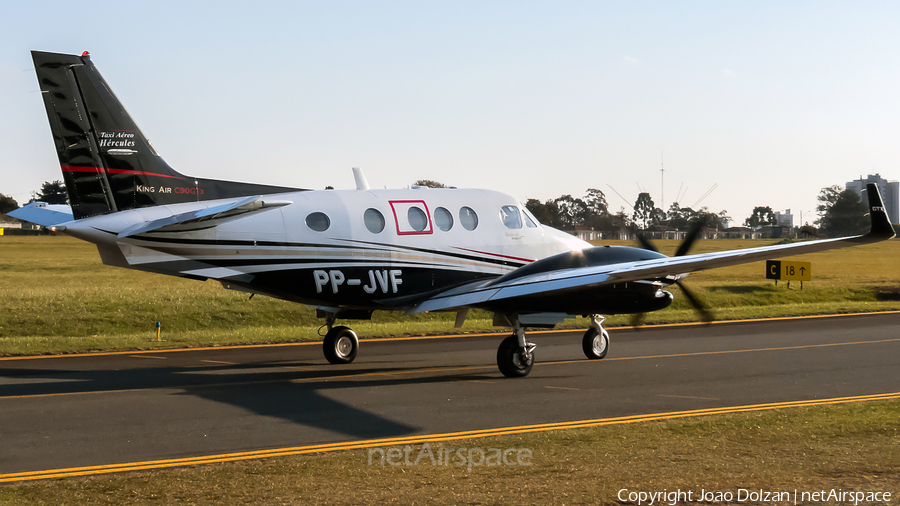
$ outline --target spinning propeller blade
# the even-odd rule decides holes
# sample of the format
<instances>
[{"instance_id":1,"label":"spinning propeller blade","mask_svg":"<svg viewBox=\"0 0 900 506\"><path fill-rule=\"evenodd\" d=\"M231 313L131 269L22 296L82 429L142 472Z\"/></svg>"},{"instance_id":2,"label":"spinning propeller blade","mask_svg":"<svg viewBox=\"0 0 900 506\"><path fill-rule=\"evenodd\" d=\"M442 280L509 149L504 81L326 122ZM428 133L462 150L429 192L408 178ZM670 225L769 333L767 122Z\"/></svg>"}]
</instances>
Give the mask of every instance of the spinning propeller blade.
<instances>
[{"instance_id":1,"label":"spinning propeller blade","mask_svg":"<svg viewBox=\"0 0 900 506\"><path fill-rule=\"evenodd\" d=\"M703 227L706 226L706 221L702 219L691 225L691 227L685 239L679 247L674 256L677 257L687 254L694 242L698 239L702 232Z\"/></svg>"},{"instance_id":2,"label":"spinning propeller blade","mask_svg":"<svg viewBox=\"0 0 900 506\"><path fill-rule=\"evenodd\" d=\"M680 288L691 305L700 316L701 320L708 323L714 320L714 315L702 301L679 280L675 280L675 284ZM674 256L677 257L686 255L693 245L696 240L700 237L702 230L706 225L706 220L702 219L692 224L684 240L679 246ZM642 248L656 252L658 252L658 248L654 245L650 239L637 232L636 237ZM631 319L631 324L636 330L641 325L644 318L644 313L635 313Z\"/></svg>"},{"instance_id":3,"label":"spinning propeller blade","mask_svg":"<svg viewBox=\"0 0 900 506\"><path fill-rule=\"evenodd\" d=\"M675 284L680 288L691 305L697 311L701 318L701 320L708 323L714 320L714 316L712 313L701 300L694 295L681 281L675 281Z\"/></svg>"}]
</instances>

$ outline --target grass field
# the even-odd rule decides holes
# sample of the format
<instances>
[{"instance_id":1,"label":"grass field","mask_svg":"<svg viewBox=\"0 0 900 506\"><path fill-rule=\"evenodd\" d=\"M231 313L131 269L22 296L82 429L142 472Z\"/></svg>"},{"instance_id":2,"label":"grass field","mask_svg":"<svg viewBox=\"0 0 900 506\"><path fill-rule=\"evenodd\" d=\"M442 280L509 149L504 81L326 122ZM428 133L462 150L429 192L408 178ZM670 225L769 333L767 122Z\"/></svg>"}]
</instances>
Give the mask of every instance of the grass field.
<instances>
[{"instance_id":1,"label":"grass field","mask_svg":"<svg viewBox=\"0 0 900 506\"><path fill-rule=\"evenodd\" d=\"M5 485L0 488L0 504L510 504L618 504L619 489L654 491L676 489L734 491L738 488L778 491L831 490L893 492L893 504L900 493L900 401L886 401L716 416L446 442L446 446L470 448L530 448L532 466L476 468L368 465L366 449L181 468ZM192 281L102 266L92 245L65 237L0 237L0 354L27 354L315 339L320 322L304 306L225 290L218 283ZM714 309L720 319L820 313L899 310L900 240L880 244L803 256L813 264L813 279L802 290L765 280L763 262L697 273L686 281ZM395 313L376 313L374 322L359 322L352 325L363 336L453 332L452 315L421 315L412 319ZM649 315L648 322L683 321L697 318L674 287L677 302L669 309ZM773 241L699 241L695 252L760 246ZM491 329L488 313L476 313L462 330L472 332ZM155 321L162 320L164 342L155 342ZM660 241L661 251L672 254L678 243ZM613 317L608 322L626 324L628 317Z\"/></svg>"},{"instance_id":2,"label":"grass field","mask_svg":"<svg viewBox=\"0 0 900 506\"><path fill-rule=\"evenodd\" d=\"M85 504L410 504L618 504L619 491L693 491L693 501L702 504L725 504L721 501L697 502L700 490L737 493L739 488L775 492L835 490L892 493L891 501L863 501L858 504L895 504L900 493L900 402L885 401L743 413L445 442L443 447L474 449L531 449L530 465L465 467L434 465L423 459L421 465L381 465L377 459L370 466L367 449L318 454L79 478L69 478L0 486L0 504L78 505ZM744 501L744 504L792 504L788 502ZM827 504L855 504L845 501Z\"/></svg>"},{"instance_id":3,"label":"grass field","mask_svg":"<svg viewBox=\"0 0 900 506\"><path fill-rule=\"evenodd\" d=\"M118 268L103 266L93 245L68 237L27 237L0 236L0 355L71 352L284 341L317 338L321 323L309 307L264 297L248 298L247 294L226 290L214 281L200 282ZM807 255L801 259L813 262L813 281L805 283L802 291L796 283L789 287L765 279L763 262L691 274L687 281L690 287L713 308L719 319L755 318L764 316L900 310L900 241L894 240L879 244ZM396 312L376 312L372 322L352 322L360 337L419 334L453 333L453 314L431 314L409 317ZM649 314L646 323L654 323L697 320L677 287L671 288L677 299L669 309ZM774 241L714 240L697 242L694 252L762 246ZM488 312L472 312L462 332L476 332L493 330ZM660 250L671 255L677 247L677 241L659 241ZM163 342L156 342L155 321L162 321ZM607 325L628 324L628 316L610 318ZM586 321L568 321L567 326L586 327Z\"/></svg>"}]
</instances>

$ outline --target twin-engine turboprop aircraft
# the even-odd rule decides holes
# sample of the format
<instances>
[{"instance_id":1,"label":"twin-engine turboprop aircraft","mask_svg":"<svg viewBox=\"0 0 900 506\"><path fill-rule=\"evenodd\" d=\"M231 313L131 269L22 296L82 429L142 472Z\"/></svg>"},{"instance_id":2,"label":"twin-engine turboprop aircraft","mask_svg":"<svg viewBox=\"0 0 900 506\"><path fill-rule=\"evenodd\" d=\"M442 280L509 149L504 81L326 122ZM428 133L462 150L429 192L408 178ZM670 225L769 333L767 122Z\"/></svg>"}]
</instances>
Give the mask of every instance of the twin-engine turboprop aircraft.
<instances>
[{"instance_id":1,"label":"twin-engine turboprop aircraft","mask_svg":"<svg viewBox=\"0 0 900 506\"><path fill-rule=\"evenodd\" d=\"M330 363L349 363L357 356L358 336L348 327L334 325L337 319L369 319L374 310L453 311L460 326L471 307L493 311L496 325L511 326L515 331L501 343L496 357L500 371L510 377L528 375L534 363L534 344L526 341L525 328L552 326L570 316L589 315L592 323L582 339L586 357L599 360L608 353L609 337L600 314L638 314L668 307L674 296L663 289L695 271L885 240L895 236L875 185L867 186L872 228L868 235L694 255L686 254L695 234L670 258L646 247L597 247L539 223L515 198L500 192L471 189L371 189L360 171L354 170L357 189L318 191L196 178L175 172L159 156L100 75L86 51L82 56L36 52L32 53L71 207L34 203L10 214L96 244L104 264L201 280L216 279L229 289L264 295L314 306L328 327L323 350ZM689 301L700 309L700 303L686 290Z\"/></svg>"}]
</instances>

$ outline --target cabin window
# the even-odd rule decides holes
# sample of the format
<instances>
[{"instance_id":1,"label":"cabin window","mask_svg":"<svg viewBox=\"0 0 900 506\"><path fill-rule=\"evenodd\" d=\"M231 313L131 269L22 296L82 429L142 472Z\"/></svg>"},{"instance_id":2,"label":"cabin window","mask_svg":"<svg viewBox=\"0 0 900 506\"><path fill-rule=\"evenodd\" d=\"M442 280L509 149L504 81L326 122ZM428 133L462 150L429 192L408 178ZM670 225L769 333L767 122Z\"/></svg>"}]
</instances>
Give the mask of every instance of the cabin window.
<instances>
[{"instance_id":1,"label":"cabin window","mask_svg":"<svg viewBox=\"0 0 900 506\"><path fill-rule=\"evenodd\" d=\"M414 207L409 207L407 214L409 224L412 229L418 232L424 231L428 226L428 218L424 211L418 207L412 206Z\"/></svg>"},{"instance_id":2,"label":"cabin window","mask_svg":"<svg viewBox=\"0 0 900 506\"><path fill-rule=\"evenodd\" d=\"M469 207L462 207L459 212L460 222L465 229L471 231L477 227L478 223L478 219L477 215L474 210Z\"/></svg>"},{"instance_id":3,"label":"cabin window","mask_svg":"<svg viewBox=\"0 0 900 506\"><path fill-rule=\"evenodd\" d=\"M383 231L385 224L385 220L381 212L373 208L368 208L364 214L364 222L366 227L371 233L376 234L380 233Z\"/></svg>"},{"instance_id":4,"label":"cabin window","mask_svg":"<svg viewBox=\"0 0 900 506\"><path fill-rule=\"evenodd\" d=\"M453 218L451 213L445 208L441 207L437 207L434 212L434 217L436 226L443 231L448 231L452 228L453 224Z\"/></svg>"},{"instance_id":5,"label":"cabin window","mask_svg":"<svg viewBox=\"0 0 900 506\"><path fill-rule=\"evenodd\" d=\"M429 209L426 203L422 200L391 200L387 202L391 205L393 217L398 235L433 234L433 228Z\"/></svg>"},{"instance_id":6,"label":"cabin window","mask_svg":"<svg viewBox=\"0 0 900 506\"><path fill-rule=\"evenodd\" d=\"M522 222L518 207L510 205L502 206L500 210L500 217L505 227L512 229L518 229L522 228Z\"/></svg>"},{"instance_id":7,"label":"cabin window","mask_svg":"<svg viewBox=\"0 0 900 506\"><path fill-rule=\"evenodd\" d=\"M315 212L310 214L306 218L306 223L309 228L315 231L322 232L328 229L330 225L330 220L327 215L321 212Z\"/></svg>"}]
</instances>

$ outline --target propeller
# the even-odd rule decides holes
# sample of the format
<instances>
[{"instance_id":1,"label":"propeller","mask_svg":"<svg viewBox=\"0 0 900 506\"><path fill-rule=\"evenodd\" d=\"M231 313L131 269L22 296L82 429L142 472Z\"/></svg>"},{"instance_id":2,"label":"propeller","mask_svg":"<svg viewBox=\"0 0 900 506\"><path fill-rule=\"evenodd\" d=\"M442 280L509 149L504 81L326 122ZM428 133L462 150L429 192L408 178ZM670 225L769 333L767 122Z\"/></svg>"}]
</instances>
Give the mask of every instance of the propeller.
<instances>
[{"instance_id":1,"label":"propeller","mask_svg":"<svg viewBox=\"0 0 900 506\"><path fill-rule=\"evenodd\" d=\"M675 280L675 284L680 288L687 299L700 316L702 321L709 323L714 320L714 315L702 301L679 280Z\"/></svg>"},{"instance_id":2,"label":"propeller","mask_svg":"<svg viewBox=\"0 0 900 506\"><path fill-rule=\"evenodd\" d=\"M681 289L689 303L700 316L701 320L708 323L714 319L714 315L702 300L701 300L679 280L675 280L675 284ZM706 224L706 219L700 219L692 224L684 240L679 246L674 256L677 257L686 255L700 236L703 228ZM638 232L636 235L638 241L642 248L656 252L658 252L658 248L654 245L650 239ZM637 328L641 325L644 318L645 313L638 313L632 316L631 322L633 327Z\"/></svg>"}]
</instances>

